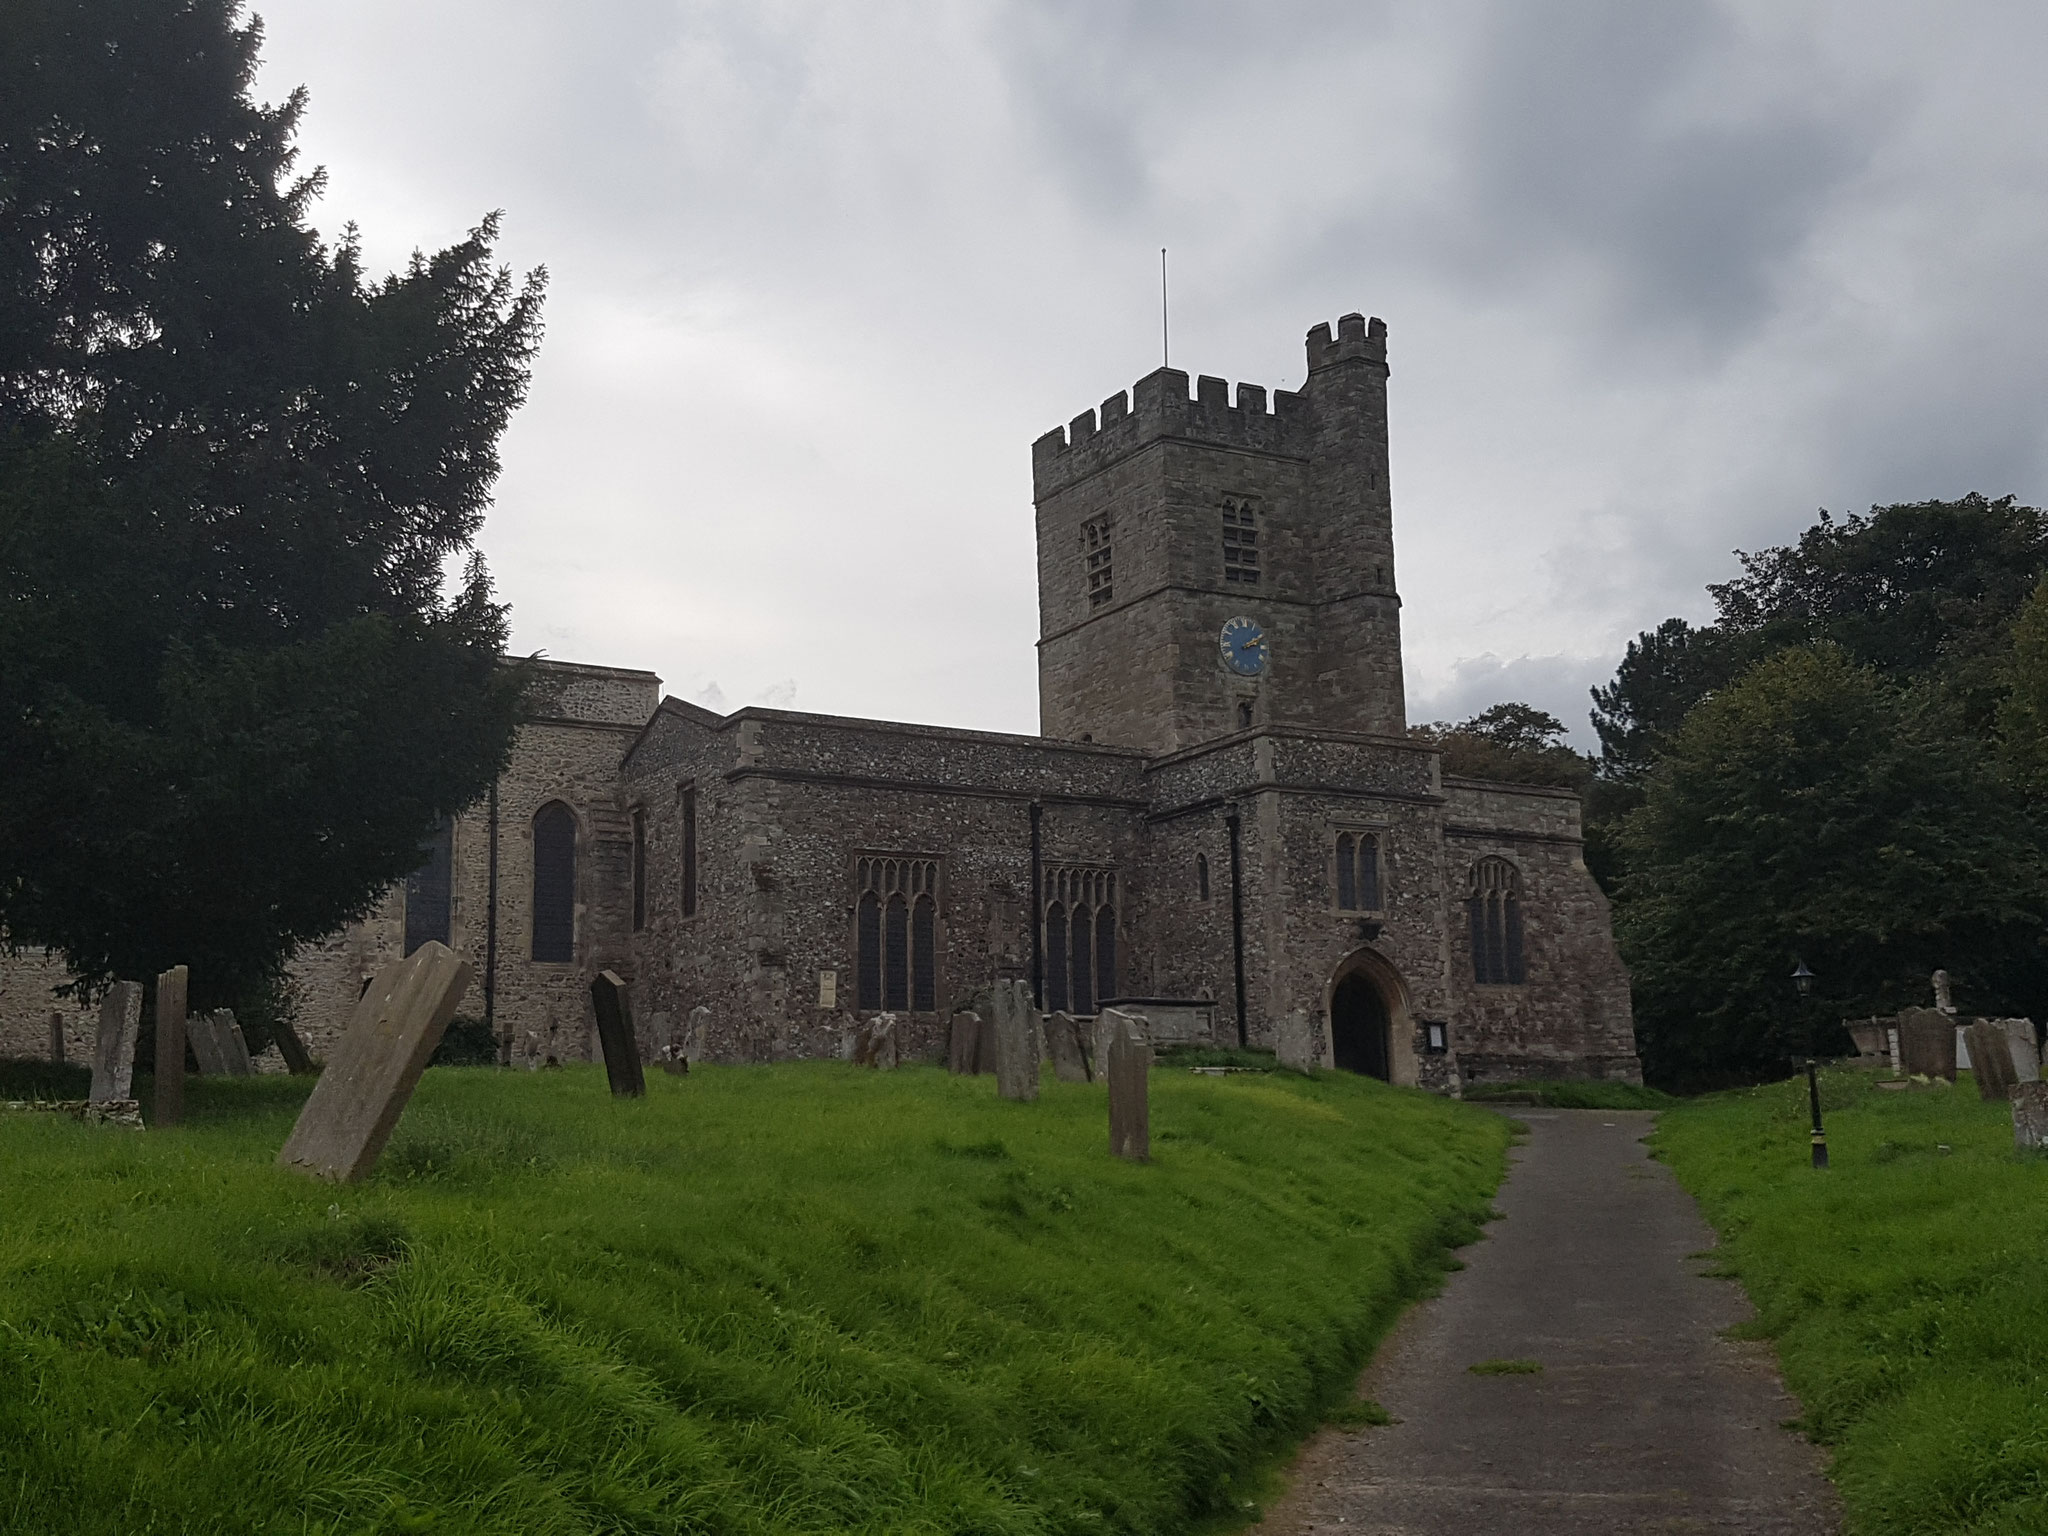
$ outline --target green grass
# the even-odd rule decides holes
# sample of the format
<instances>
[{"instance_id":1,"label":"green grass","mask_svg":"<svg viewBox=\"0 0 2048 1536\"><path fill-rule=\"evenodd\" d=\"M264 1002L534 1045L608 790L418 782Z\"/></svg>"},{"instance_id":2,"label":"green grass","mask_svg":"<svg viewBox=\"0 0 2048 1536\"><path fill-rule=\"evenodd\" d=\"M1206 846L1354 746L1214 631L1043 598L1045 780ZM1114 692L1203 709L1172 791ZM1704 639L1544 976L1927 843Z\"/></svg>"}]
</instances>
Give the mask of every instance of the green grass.
<instances>
[{"instance_id":1,"label":"green grass","mask_svg":"<svg viewBox=\"0 0 2048 1536\"><path fill-rule=\"evenodd\" d=\"M1670 1108L1681 1100L1659 1090L1626 1083L1602 1081L1526 1081L1507 1083L1483 1083L1465 1087L1462 1097L1471 1102L1514 1104L1554 1108L1625 1110Z\"/></svg>"},{"instance_id":2,"label":"green grass","mask_svg":"<svg viewBox=\"0 0 2048 1536\"><path fill-rule=\"evenodd\" d=\"M1833 1451L1833 1467L1855 1536L1929 1536L1935 1532L2011 1536L2048 1530L2048 1161L2014 1152L2009 1106L1980 1103L1966 1073L1959 1088L1874 1091L1866 1074L1842 1070L1822 1076L1830 1169L1811 1169L1805 1080L1715 1095L1664 1114L1653 1143L1725 1238L1715 1260L1742 1280L1759 1313L1753 1332L1775 1340L1788 1384L1805 1406L1804 1428Z\"/></svg>"},{"instance_id":3,"label":"green grass","mask_svg":"<svg viewBox=\"0 0 2048 1536\"><path fill-rule=\"evenodd\" d=\"M997 1100L992 1079L812 1063L649 1076L647 1100L611 1101L602 1072L428 1071L375 1177L357 1189L324 1186L271 1165L308 1085L285 1078L192 1081L185 1128L137 1134L26 1113L0 1117L0 1530L364 1533L1169 1532L1243 1518L1279 1454L1351 1395L1356 1369L1405 1301L1438 1283L1451 1245L1474 1237L1505 1161L1500 1117L1354 1077L1152 1077L1153 1164L1111 1158L1101 1089L1048 1082L1036 1105Z\"/></svg>"}]
</instances>

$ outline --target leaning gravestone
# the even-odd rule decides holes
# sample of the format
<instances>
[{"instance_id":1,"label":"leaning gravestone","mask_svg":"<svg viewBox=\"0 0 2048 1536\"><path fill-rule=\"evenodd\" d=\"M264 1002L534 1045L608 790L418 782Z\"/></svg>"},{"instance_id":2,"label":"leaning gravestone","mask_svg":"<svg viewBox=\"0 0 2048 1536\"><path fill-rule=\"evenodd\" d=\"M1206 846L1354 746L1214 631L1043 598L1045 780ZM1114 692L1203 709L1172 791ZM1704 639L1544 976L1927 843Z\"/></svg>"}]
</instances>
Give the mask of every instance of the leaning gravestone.
<instances>
[{"instance_id":1,"label":"leaning gravestone","mask_svg":"<svg viewBox=\"0 0 2048 1536\"><path fill-rule=\"evenodd\" d=\"M228 1076L254 1076L253 1062L242 1031L232 1010L222 1009L214 1014L221 1054Z\"/></svg>"},{"instance_id":2,"label":"leaning gravestone","mask_svg":"<svg viewBox=\"0 0 2048 1536\"><path fill-rule=\"evenodd\" d=\"M2016 1084L2011 1095L2016 1148L2023 1150L2048 1149L2048 1080Z\"/></svg>"},{"instance_id":3,"label":"leaning gravestone","mask_svg":"<svg viewBox=\"0 0 2048 1536\"><path fill-rule=\"evenodd\" d=\"M988 996L993 1017L989 1021L994 1037L999 1096L1023 1102L1035 1101L1039 1094L1039 1069L1042 1056L1037 1025L1037 1011L1029 983L1021 981L995 984Z\"/></svg>"},{"instance_id":4,"label":"leaning gravestone","mask_svg":"<svg viewBox=\"0 0 2048 1536\"><path fill-rule=\"evenodd\" d=\"M597 1019L601 1050L605 1061L611 1093L616 1097L642 1097L645 1093L645 1083L631 1019L630 1005L625 982L614 972L604 969L591 982L591 992Z\"/></svg>"},{"instance_id":5,"label":"leaning gravestone","mask_svg":"<svg viewBox=\"0 0 2048 1536\"><path fill-rule=\"evenodd\" d=\"M143 991L140 983L124 981L114 983L103 1000L99 1014L94 1063L89 1098L92 1103L130 1102L134 1053L140 1021Z\"/></svg>"},{"instance_id":6,"label":"leaning gravestone","mask_svg":"<svg viewBox=\"0 0 2048 1536\"><path fill-rule=\"evenodd\" d=\"M1048 1016L1045 1025L1047 1041L1057 1080L1072 1083L1086 1083L1091 1080L1080 1037L1080 1026L1072 1016L1061 1010Z\"/></svg>"},{"instance_id":7,"label":"leaning gravestone","mask_svg":"<svg viewBox=\"0 0 2048 1536\"><path fill-rule=\"evenodd\" d=\"M854 1029L852 1061L854 1065L892 1071L897 1066L897 1046L896 1037L897 1015L884 1011Z\"/></svg>"},{"instance_id":8,"label":"leaning gravestone","mask_svg":"<svg viewBox=\"0 0 2048 1536\"><path fill-rule=\"evenodd\" d=\"M189 971L182 964L159 974L156 985L155 1012L155 1124L159 1129L174 1126L182 1121L185 1093L185 1054Z\"/></svg>"},{"instance_id":9,"label":"leaning gravestone","mask_svg":"<svg viewBox=\"0 0 2048 1536\"><path fill-rule=\"evenodd\" d=\"M2009 1042L2004 1030L1994 1023L1980 1020L1968 1026L1965 1032L1965 1042L1972 1065L1973 1077L1982 1101L2002 1101L2010 1098L2016 1079Z\"/></svg>"},{"instance_id":10,"label":"leaning gravestone","mask_svg":"<svg viewBox=\"0 0 2048 1536\"><path fill-rule=\"evenodd\" d=\"M272 1021L271 1030L288 1072L294 1075L309 1075L315 1070L312 1059L289 1019L279 1018Z\"/></svg>"},{"instance_id":11,"label":"leaning gravestone","mask_svg":"<svg viewBox=\"0 0 2048 1536\"><path fill-rule=\"evenodd\" d=\"M217 1030L215 1014L199 1013L189 1017L186 1033L192 1056L201 1076L221 1076L227 1074L227 1065Z\"/></svg>"},{"instance_id":12,"label":"leaning gravestone","mask_svg":"<svg viewBox=\"0 0 2048 1536\"><path fill-rule=\"evenodd\" d=\"M1944 1078L1953 1083L1956 1074L1955 1019L1950 1015L1928 1008L1909 1008L1901 1011L1898 1018L1900 1067L1908 1075Z\"/></svg>"},{"instance_id":13,"label":"leaning gravestone","mask_svg":"<svg viewBox=\"0 0 2048 1536\"><path fill-rule=\"evenodd\" d=\"M1282 1016L1276 1026L1276 1058L1281 1067L1303 1073L1313 1073L1322 1063L1322 1031L1304 1010L1294 1010Z\"/></svg>"},{"instance_id":14,"label":"leaning gravestone","mask_svg":"<svg viewBox=\"0 0 2048 1536\"><path fill-rule=\"evenodd\" d=\"M470 982L471 966L438 941L427 941L406 958L389 963L378 972L356 1006L276 1162L334 1181L355 1182L368 1172L383 1149Z\"/></svg>"},{"instance_id":15,"label":"leaning gravestone","mask_svg":"<svg viewBox=\"0 0 2048 1536\"><path fill-rule=\"evenodd\" d=\"M1115 1028L1107 1045L1107 1076L1109 1091L1109 1126L1111 1150L1115 1156L1133 1161L1149 1161L1149 1074L1153 1058L1151 1047L1134 1037L1128 1028Z\"/></svg>"},{"instance_id":16,"label":"leaning gravestone","mask_svg":"<svg viewBox=\"0 0 2048 1536\"><path fill-rule=\"evenodd\" d=\"M982 1017L974 1011L963 1011L952 1014L949 1033L948 1071L956 1075L975 1075L984 1070L984 1031Z\"/></svg>"}]
</instances>

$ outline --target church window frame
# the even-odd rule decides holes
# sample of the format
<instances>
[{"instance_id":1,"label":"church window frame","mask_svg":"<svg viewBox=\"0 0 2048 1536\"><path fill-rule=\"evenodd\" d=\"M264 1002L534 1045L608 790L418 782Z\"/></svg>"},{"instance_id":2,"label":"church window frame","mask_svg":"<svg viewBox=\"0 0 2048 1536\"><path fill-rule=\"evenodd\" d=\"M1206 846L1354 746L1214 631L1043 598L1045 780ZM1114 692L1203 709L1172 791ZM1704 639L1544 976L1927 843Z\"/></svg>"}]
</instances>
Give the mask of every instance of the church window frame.
<instances>
[{"instance_id":1,"label":"church window frame","mask_svg":"<svg viewBox=\"0 0 2048 1536\"><path fill-rule=\"evenodd\" d=\"M1384 914L1386 901L1385 826L1342 822L1331 824L1327 838L1332 910L1348 915L1367 916Z\"/></svg>"},{"instance_id":2,"label":"church window frame","mask_svg":"<svg viewBox=\"0 0 2048 1536\"><path fill-rule=\"evenodd\" d=\"M936 1014L945 974L944 860L936 855L861 851L852 856L855 1013Z\"/></svg>"},{"instance_id":3,"label":"church window frame","mask_svg":"<svg viewBox=\"0 0 2048 1536\"><path fill-rule=\"evenodd\" d=\"M1086 520L1081 524L1080 535L1086 593L1091 610L1114 602L1113 538L1111 518L1107 513Z\"/></svg>"},{"instance_id":4,"label":"church window frame","mask_svg":"<svg viewBox=\"0 0 2048 1536\"><path fill-rule=\"evenodd\" d=\"M1479 986L1515 986L1527 984L1523 883L1519 868L1505 857L1490 855L1476 860L1469 874L1466 900L1473 980Z\"/></svg>"},{"instance_id":5,"label":"church window frame","mask_svg":"<svg viewBox=\"0 0 2048 1536\"><path fill-rule=\"evenodd\" d=\"M1043 901L1040 919L1045 1011L1091 1016L1098 1012L1103 999L1117 997L1119 897L1117 870L1107 865L1050 864L1043 871Z\"/></svg>"},{"instance_id":6,"label":"church window frame","mask_svg":"<svg viewBox=\"0 0 2048 1536\"><path fill-rule=\"evenodd\" d=\"M420 845L425 858L421 865L407 875L404 885L404 953L409 955L429 940L452 945L453 887L453 819L445 814L438 818L435 828Z\"/></svg>"},{"instance_id":7,"label":"church window frame","mask_svg":"<svg viewBox=\"0 0 2048 1536\"><path fill-rule=\"evenodd\" d=\"M1259 586L1262 582L1260 527L1262 511L1258 498L1244 495L1227 495L1222 498L1220 512L1222 575L1226 585Z\"/></svg>"},{"instance_id":8,"label":"church window frame","mask_svg":"<svg viewBox=\"0 0 2048 1536\"><path fill-rule=\"evenodd\" d=\"M536 809L531 822L532 865L529 957L534 964L573 965L577 959L577 884L582 824L573 807L560 798L551 798Z\"/></svg>"}]
</instances>

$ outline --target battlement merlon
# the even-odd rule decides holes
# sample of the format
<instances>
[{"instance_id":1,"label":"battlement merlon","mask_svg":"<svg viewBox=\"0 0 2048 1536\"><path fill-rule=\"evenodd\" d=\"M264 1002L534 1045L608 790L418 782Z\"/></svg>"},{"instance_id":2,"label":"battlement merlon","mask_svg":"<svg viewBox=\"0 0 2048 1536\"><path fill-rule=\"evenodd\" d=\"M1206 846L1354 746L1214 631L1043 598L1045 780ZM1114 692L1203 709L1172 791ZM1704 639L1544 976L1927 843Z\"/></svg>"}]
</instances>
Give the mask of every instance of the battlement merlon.
<instances>
[{"instance_id":1,"label":"battlement merlon","mask_svg":"<svg viewBox=\"0 0 2048 1536\"><path fill-rule=\"evenodd\" d=\"M1315 427L1307 393L1316 373L1343 363L1362 360L1386 374L1386 328L1383 321L1353 313L1340 318L1334 340L1328 323L1320 323L1307 334L1310 385L1300 392L1271 391L1260 385L1237 383L1235 404L1230 403L1230 383L1218 377L1199 376L1191 399L1187 372L1162 367L1073 420L1068 426L1049 431L1033 443L1034 499L1041 501L1160 439L1172 439L1307 459L1315 447Z\"/></svg>"}]
</instances>

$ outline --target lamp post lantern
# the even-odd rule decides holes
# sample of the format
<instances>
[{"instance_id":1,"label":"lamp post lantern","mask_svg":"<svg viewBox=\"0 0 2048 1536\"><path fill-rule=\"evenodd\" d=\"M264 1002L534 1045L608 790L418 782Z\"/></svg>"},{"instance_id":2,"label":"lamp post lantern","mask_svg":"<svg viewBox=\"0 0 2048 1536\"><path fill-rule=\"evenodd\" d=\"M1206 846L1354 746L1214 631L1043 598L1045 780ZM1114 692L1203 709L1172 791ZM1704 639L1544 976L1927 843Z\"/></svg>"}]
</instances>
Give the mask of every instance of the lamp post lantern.
<instances>
[{"instance_id":1,"label":"lamp post lantern","mask_svg":"<svg viewBox=\"0 0 2048 1536\"><path fill-rule=\"evenodd\" d=\"M1812 1166L1816 1169L1826 1169L1829 1164L1818 1088L1816 1059L1810 1053L1805 1060L1811 1116L1811 1146ZM1802 1003L1809 998L1816 975L1801 957L1791 978Z\"/></svg>"}]
</instances>

